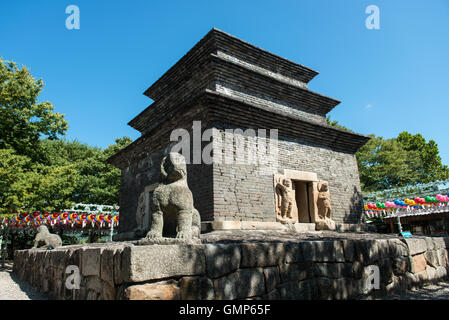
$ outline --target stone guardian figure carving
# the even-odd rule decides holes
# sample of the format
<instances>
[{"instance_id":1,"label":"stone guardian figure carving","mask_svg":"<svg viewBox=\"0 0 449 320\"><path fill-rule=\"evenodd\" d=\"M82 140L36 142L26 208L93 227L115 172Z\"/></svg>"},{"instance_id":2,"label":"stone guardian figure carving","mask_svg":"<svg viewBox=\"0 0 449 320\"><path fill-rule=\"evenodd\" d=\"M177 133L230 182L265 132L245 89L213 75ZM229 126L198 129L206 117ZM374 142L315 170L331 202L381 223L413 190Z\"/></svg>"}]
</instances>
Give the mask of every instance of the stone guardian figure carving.
<instances>
[{"instance_id":1,"label":"stone guardian figure carving","mask_svg":"<svg viewBox=\"0 0 449 320\"><path fill-rule=\"evenodd\" d=\"M330 196L328 188L328 181L321 181L317 183L318 193L317 205L318 211L318 218L316 222L316 230L336 230L335 222L331 219L331 211L332 213L331 207Z\"/></svg>"},{"instance_id":2,"label":"stone guardian figure carving","mask_svg":"<svg viewBox=\"0 0 449 320\"><path fill-rule=\"evenodd\" d=\"M62 242L61 238L57 235L55 234L51 234L48 229L45 225L40 225L37 230L38 232L36 235L34 240L34 244L33 248L37 248L39 244L40 244L44 243L45 244L39 248L49 248L53 249L62 246Z\"/></svg>"},{"instance_id":3,"label":"stone guardian figure carving","mask_svg":"<svg viewBox=\"0 0 449 320\"><path fill-rule=\"evenodd\" d=\"M163 230L165 232L164 236L173 237L178 239L187 241L193 238L199 238L200 230L200 217L199 212L193 207L193 196L187 184L187 171L185 158L180 153L170 153L162 159L161 168L161 176L163 181L156 188L153 193L151 204L151 213L152 219L150 229L146 237L147 240L155 240L163 238Z\"/></svg>"},{"instance_id":4,"label":"stone guardian figure carving","mask_svg":"<svg viewBox=\"0 0 449 320\"><path fill-rule=\"evenodd\" d=\"M277 182L276 187L276 192L280 198L278 203L279 207L279 213L276 219L280 222L286 222L292 219L292 209L293 201L291 197L291 193L292 189L291 184L291 180L286 178L281 179L282 182Z\"/></svg>"}]
</instances>

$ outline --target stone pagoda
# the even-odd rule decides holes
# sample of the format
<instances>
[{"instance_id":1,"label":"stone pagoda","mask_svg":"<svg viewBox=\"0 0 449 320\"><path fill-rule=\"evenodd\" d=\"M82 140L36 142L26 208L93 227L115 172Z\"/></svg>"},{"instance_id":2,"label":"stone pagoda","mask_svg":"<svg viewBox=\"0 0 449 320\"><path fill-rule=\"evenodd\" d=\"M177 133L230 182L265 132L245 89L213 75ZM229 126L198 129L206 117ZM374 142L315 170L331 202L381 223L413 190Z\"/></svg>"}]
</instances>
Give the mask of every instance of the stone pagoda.
<instances>
[{"instance_id":1,"label":"stone pagoda","mask_svg":"<svg viewBox=\"0 0 449 320\"><path fill-rule=\"evenodd\" d=\"M188 186L193 194L194 206L200 213L203 231L229 229L280 229L293 225L297 230L342 229L359 224L362 210L362 200L355 152L368 141L369 137L326 125L326 115L340 102L310 90L307 85L319 72L261 49L224 32L214 28L152 85L143 93L155 101L128 123L141 133L141 137L107 161L122 170L120 205L120 224L116 240L129 240L143 237L151 224L151 195L160 181L160 169L162 158L180 146L180 137L186 138L182 152L186 157ZM248 161L251 154L259 156L262 151L267 155ZM211 154L214 161L210 161L203 154ZM256 144L257 149L249 149Z\"/></svg>"}]
</instances>

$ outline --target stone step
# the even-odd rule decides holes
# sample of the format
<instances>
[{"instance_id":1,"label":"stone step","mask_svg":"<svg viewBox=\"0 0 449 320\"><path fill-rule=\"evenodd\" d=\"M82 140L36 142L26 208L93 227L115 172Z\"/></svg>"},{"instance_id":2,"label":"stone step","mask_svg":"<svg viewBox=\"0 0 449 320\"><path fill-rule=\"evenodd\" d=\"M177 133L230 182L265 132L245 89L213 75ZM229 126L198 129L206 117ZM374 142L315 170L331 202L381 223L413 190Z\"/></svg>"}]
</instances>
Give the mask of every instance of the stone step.
<instances>
[{"instance_id":1,"label":"stone step","mask_svg":"<svg viewBox=\"0 0 449 320\"><path fill-rule=\"evenodd\" d=\"M296 223L295 222L294 227L297 232L308 232L315 231L315 223Z\"/></svg>"}]
</instances>

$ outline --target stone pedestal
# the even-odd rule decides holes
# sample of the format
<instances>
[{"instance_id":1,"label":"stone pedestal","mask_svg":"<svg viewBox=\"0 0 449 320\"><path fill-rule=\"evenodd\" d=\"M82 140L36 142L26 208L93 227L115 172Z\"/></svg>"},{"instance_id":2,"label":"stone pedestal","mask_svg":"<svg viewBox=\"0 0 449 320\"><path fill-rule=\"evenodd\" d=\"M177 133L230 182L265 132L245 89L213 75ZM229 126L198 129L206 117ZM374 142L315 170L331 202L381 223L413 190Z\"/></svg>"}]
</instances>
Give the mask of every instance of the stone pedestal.
<instances>
[{"instance_id":1,"label":"stone pedestal","mask_svg":"<svg viewBox=\"0 0 449 320\"><path fill-rule=\"evenodd\" d=\"M108 299L164 299L306 299L347 299L358 298L369 294L382 295L394 290L401 290L447 279L449 237L433 238L424 237L402 240L391 237L386 239L345 239L337 238L329 240L296 240L292 237L288 242L265 241L197 244L153 245L139 246L129 242L70 246L49 250L34 249L16 251L14 259L14 273L22 280L54 299ZM366 283L369 276L368 267L379 266L380 290L367 290ZM70 274L66 272L69 266L78 268L80 277L80 289L67 289L66 283Z\"/></svg>"}]
</instances>

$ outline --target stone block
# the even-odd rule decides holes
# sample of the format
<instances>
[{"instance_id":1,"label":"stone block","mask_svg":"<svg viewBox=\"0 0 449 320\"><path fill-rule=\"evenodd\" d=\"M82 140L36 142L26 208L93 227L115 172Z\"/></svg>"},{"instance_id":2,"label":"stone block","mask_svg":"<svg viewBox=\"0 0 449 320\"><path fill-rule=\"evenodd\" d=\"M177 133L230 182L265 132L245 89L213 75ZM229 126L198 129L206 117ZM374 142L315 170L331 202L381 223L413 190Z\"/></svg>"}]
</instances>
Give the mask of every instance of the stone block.
<instances>
[{"instance_id":1,"label":"stone block","mask_svg":"<svg viewBox=\"0 0 449 320\"><path fill-rule=\"evenodd\" d=\"M241 260L241 253L239 245L233 244L205 244L206 272L209 278L217 278L229 273L233 272L239 268Z\"/></svg>"},{"instance_id":2,"label":"stone block","mask_svg":"<svg viewBox=\"0 0 449 320\"><path fill-rule=\"evenodd\" d=\"M407 246L404 242L399 239L388 239L389 246L390 250L390 255L391 257L404 256L404 257L409 255L408 247Z\"/></svg>"},{"instance_id":3,"label":"stone block","mask_svg":"<svg viewBox=\"0 0 449 320\"><path fill-rule=\"evenodd\" d=\"M280 271L280 277L282 282L297 281L301 281L313 277L313 262L303 262L299 263L288 264L284 263L279 265Z\"/></svg>"},{"instance_id":4,"label":"stone block","mask_svg":"<svg viewBox=\"0 0 449 320\"><path fill-rule=\"evenodd\" d=\"M165 281L147 284L137 285L132 285L125 289L125 299L128 300L179 300L181 296L181 291L176 281L172 280L168 280L170 281Z\"/></svg>"},{"instance_id":5,"label":"stone block","mask_svg":"<svg viewBox=\"0 0 449 320\"><path fill-rule=\"evenodd\" d=\"M424 239L426 242L428 252L430 250L434 250L435 248L435 244L432 238L430 237L425 237Z\"/></svg>"},{"instance_id":6,"label":"stone block","mask_svg":"<svg viewBox=\"0 0 449 320\"><path fill-rule=\"evenodd\" d=\"M299 243L286 243L285 245L284 243L285 249L285 263L289 263L304 262L304 259L302 251L302 245Z\"/></svg>"},{"instance_id":7,"label":"stone block","mask_svg":"<svg viewBox=\"0 0 449 320\"><path fill-rule=\"evenodd\" d=\"M447 250L443 248L437 250L437 254L439 262L439 265L444 267L448 267L449 265L449 259Z\"/></svg>"},{"instance_id":8,"label":"stone block","mask_svg":"<svg viewBox=\"0 0 449 320\"><path fill-rule=\"evenodd\" d=\"M343 240L341 241L344 253L345 260L348 261L354 261L355 253L355 248L354 241L352 240Z\"/></svg>"},{"instance_id":9,"label":"stone block","mask_svg":"<svg viewBox=\"0 0 449 320\"><path fill-rule=\"evenodd\" d=\"M427 249L427 244L425 239L421 238L405 238L401 240L404 241L407 245L408 246L410 255L414 256L415 255L420 254L426 251Z\"/></svg>"},{"instance_id":10,"label":"stone block","mask_svg":"<svg viewBox=\"0 0 449 320\"><path fill-rule=\"evenodd\" d=\"M230 300L258 296L265 293L265 287L263 269L261 268L253 268L251 269L240 269L233 273L223 277L214 280L215 298L218 300Z\"/></svg>"},{"instance_id":11,"label":"stone block","mask_svg":"<svg viewBox=\"0 0 449 320\"><path fill-rule=\"evenodd\" d=\"M98 293L101 293L103 290L103 283L99 277L97 276L88 276L87 279L86 287L88 290L92 290Z\"/></svg>"},{"instance_id":12,"label":"stone block","mask_svg":"<svg viewBox=\"0 0 449 320\"><path fill-rule=\"evenodd\" d=\"M315 288L317 288L316 284L314 280L307 280L299 282L297 281L292 281L284 283L279 285L277 289L282 300L311 300L315 297L313 293Z\"/></svg>"},{"instance_id":13,"label":"stone block","mask_svg":"<svg viewBox=\"0 0 449 320\"><path fill-rule=\"evenodd\" d=\"M446 248L446 244L445 239L444 237L432 237L432 240L434 244L434 249L439 249Z\"/></svg>"},{"instance_id":14,"label":"stone block","mask_svg":"<svg viewBox=\"0 0 449 320\"><path fill-rule=\"evenodd\" d=\"M269 292L261 298L263 298L263 300L280 300L281 298L279 291L276 289Z\"/></svg>"},{"instance_id":15,"label":"stone block","mask_svg":"<svg viewBox=\"0 0 449 320\"><path fill-rule=\"evenodd\" d=\"M430 281L434 281L438 279L437 275L436 268L430 267L432 266L427 265L425 269L425 271L427 275L427 279Z\"/></svg>"},{"instance_id":16,"label":"stone block","mask_svg":"<svg viewBox=\"0 0 449 320\"><path fill-rule=\"evenodd\" d=\"M203 245L148 245L142 246L126 247L122 253L121 265L123 280L125 282L141 282L151 280L180 276L204 275L206 271L206 267L204 249Z\"/></svg>"},{"instance_id":17,"label":"stone block","mask_svg":"<svg viewBox=\"0 0 449 320\"><path fill-rule=\"evenodd\" d=\"M72 265L76 266L81 269L81 265L82 265L81 261L82 253L83 249L79 248L71 250L69 250L69 254L68 258L67 265Z\"/></svg>"},{"instance_id":18,"label":"stone block","mask_svg":"<svg viewBox=\"0 0 449 320\"><path fill-rule=\"evenodd\" d=\"M375 262L379 260L381 256L379 252L378 241L374 240L361 240L356 242L356 260L361 262L366 265L374 264Z\"/></svg>"},{"instance_id":19,"label":"stone block","mask_svg":"<svg viewBox=\"0 0 449 320\"><path fill-rule=\"evenodd\" d=\"M405 274L408 271L410 271L411 265L410 261L412 260L408 257L398 256L394 258L393 259L393 270L394 274L399 275Z\"/></svg>"},{"instance_id":20,"label":"stone block","mask_svg":"<svg viewBox=\"0 0 449 320\"><path fill-rule=\"evenodd\" d=\"M114 283L114 255L117 249L107 248L105 249L104 249L101 255L101 259L100 276L103 281L108 282L108 283L113 285Z\"/></svg>"},{"instance_id":21,"label":"stone block","mask_svg":"<svg viewBox=\"0 0 449 320\"><path fill-rule=\"evenodd\" d=\"M315 231L315 223L295 223L293 226L296 232L311 232Z\"/></svg>"},{"instance_id":22,"label":"stone block","mask_svg":"<svg viewBox=\"0 0 449 320\"><path fill-rule=\"evenodd\" d=\"M436 277L439 279L443 279L447 278L448 273L446 268L441 266L436 268Z\"/></svg>"},{"instance_id":23,"label":"stone block","mask_svg":"<svg viewBox=\"0 0 449 320\"><path fill-rule=\"evenodd\" d=\"M89 290L91 291L88 291L87 295L86 300L97 300L98 295L99 294L95 291Z\"/></svg>"},{"instance_id":24,"label":"stone block","mask_svg":"<svg viewBox=\"0 0 449 320\"><path fill-rule=\"evenodd\" d=\"M102 248L86 248L82 251L81 256L82 256L81 261L82 263L81 272L83 276L100 276L100 270L101 256Z\"/></svg>"},{"instance_id":25,"label":"stone block","mask_svg":"<svg viewBox=\"0 0 449 320\"><path fill-rule=\"evenodd\" d=\"M434 250L427 250L424 254L424 256L427 262L427 264L435 268L439 266L440 265L439 262L438 252Z\"/></svg>"},{"instance_id":26,"label":"stone block","mask_svg":"<svg viewBox=\"0 0 449 320\"><path fill-rule=\"evenodd\" d=\"M273 266L282 263L284 259L285 255L285 245L282 243L244 243L240 245L241 249L242 255L241 263L241 267L258 267Z\"/></svg>"},{"instance_id":27,"label":"stone block","mask_svg":"<svg viewBox=\"0 0 449 320\"><path fill-rule=\"evenodd\" d=\"M314 276L318 277L335 278L335 279L345 277L353 277L353 264L349 263L313 263L313 270Z\"/></svg>"},{"instance_id":28,"label":"stone block","mask_svg":"<svg viewBox=\"0 0 449 320\"><path fill-rule=\"evenodd\" d=\"M123 282L123 274L121 264L122 266L122 255L123 249L118 249L114 254L113 260L114 260L113 264L114 268L114 284L122 284Z\"/></svg>"},{"instance_id":29,"label":"stone block","mask_svg":"<svg viewBox=\"0 0 449 320\"><path fill-rule=\"evenodd\" d=\"M212 280L206 277L184 277L180 280L179 284L181 291L181 300L211 300L215 298L215 294Z\"/></svg>"},{"instance_id":30,"label":"stone block","mask_svg":"<svg viewBox=\"0 0 449 320\"><path fill-rule=\"evenodd\" d=\"M418 254L412 257L412 259L413 265L412 263L413 269L413 273L417 273L425 271L426 269L427 263L424 254Z\"/></svg>"},{"instance_id":31,"label":"stone block","mask_svg":"<svg viewBox=\"0 0 449 320\"><path fill-rule=\"evenodd\" d=\"M381 240L377 240L377 245L378 249L379 259L385 259L390 257L391 255L390 244L387 239L379 239Z\"/></svg>"},{"instance_id":32,"label":"stone block","mask_svg":"<svg viewBox=\"0 0 449 320\"><path fill-rule=\"evenodd\" d=\"M214 221L212 224L213 231L214 230L237 230L241 229L241 222L239 221Z\"/></svg>"},{"instance_id":33,"label":"stone block","mask_svg":"<svg viewBox=\"0 0 449 320\"><path fill-rule=\"evenodd\" d=\"M67 265L68 256L68 252L67 250L59 249L55 249L50 251L50 265L57 268L65 269L66 263ZM39 265L40 263L44 262L44 252L40 251L42 252L37 252L35 256L35 265Z\"/></svg>"},{"instance_id":34,"label":"stone block","mask_svg":"<svg viewBox=\"0 0 449 320\"><path fill-rule=\"evenodd\" d=\"M270 292L276 288L281 281L280 276L280 274L278 266L273 266L275 267L268 267L263 269L265 279L266 289L267 292Z\"/></svg>"},{"instance_id":35,"label":"stone block","mask_svg":"<svg viewBox=\"0 0 449 320\"><path fill-rule=\"evenodd\" d=\"M389 258L384 258L386 259L380 259L378 263L380 275L380 283L384 285L386 285L392 282L393 282L393 278L394 274L393 269L394 269L393 265L393 261Z\"/></svg>"},{"instance_id":36,"label":"stone block","mask_svg":"<svg viewBox=\"0 0 449 320\"><path fill-rule=\"evenodd\" d=\"M286 229L284 225L278 222L273 222L253 221L241 221L240 225L240 229L243 230L284 230Z\"/></svg>"},{"instance_id":37,"label":"stone block","mask_svg":"<svg viewBox=\"0 0 449 320\"><path fill-rule=\"evenodd\" d=\"M116 298L116 291L115 286L111 283L107 281L105 281L103 282L102 293L102 298L105 300L115 300Z\"/></svg>"},{"instance_id":38,"label":"stone block","mask_svg":"<svg viewBox=\"0 0 449 320\"><path fill-rule=\"evenodd\" d=\"M334 241L313 241L301 242L302 247L302 251L303 257L305 261L324 262L344 262L345 260L343 248L342 243L336 240Z\"/></svg>"},{"instance_id":39,"label":"stone block","mask_svg":"<svg viewBox=\"0 0 449 320\"><path fill-rule=\"evenodd\" d=\"M352 273L354 278L356 279L360 279L363 277L364 273L364 266L361 262L357 261L354 261L352 265Z\"/></svg>"},{"instance_id":40,"label":"stone block","mask_svg":"<svg viewBox=\"0 0 449 320\"><path fill-rule=\"evenodd\" d=\"M340 300L347 299L352 296L356 295L357 290L359 281L355 281L351 279L339 278L340 279L320 278L316 278L316 285L318 292L317 298L323 300L333 300L335 299Z\"/></svg>"}]
</instances>

